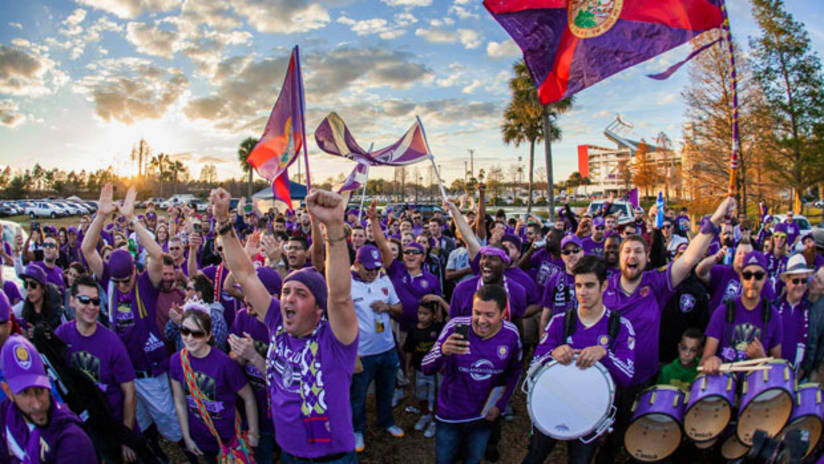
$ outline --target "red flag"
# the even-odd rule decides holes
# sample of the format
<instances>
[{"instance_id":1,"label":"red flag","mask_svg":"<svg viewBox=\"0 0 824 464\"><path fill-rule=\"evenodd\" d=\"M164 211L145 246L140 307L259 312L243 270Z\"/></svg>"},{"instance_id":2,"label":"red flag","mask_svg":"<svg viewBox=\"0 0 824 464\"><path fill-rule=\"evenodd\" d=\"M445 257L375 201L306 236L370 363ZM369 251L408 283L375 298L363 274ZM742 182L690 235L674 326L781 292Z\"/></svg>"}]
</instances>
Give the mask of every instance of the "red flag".
<instances>
[{"instance_id":1,"label":"red flag","mask_svg":"<svg viewBox=\"0 0 824 464\"><path fill-rule=\"evenodd\" d=\"M289 188L288 168L298 157L302 148L306 155L305 138L304 109L304 97L298 47L296 45L292 52L284 82L259 142L246 159L257 171L259 175L271 181L274 198L283 201L292 210L292 206ZM307 180L309 174L307 162Z\"/></svg>"}]
</instances>

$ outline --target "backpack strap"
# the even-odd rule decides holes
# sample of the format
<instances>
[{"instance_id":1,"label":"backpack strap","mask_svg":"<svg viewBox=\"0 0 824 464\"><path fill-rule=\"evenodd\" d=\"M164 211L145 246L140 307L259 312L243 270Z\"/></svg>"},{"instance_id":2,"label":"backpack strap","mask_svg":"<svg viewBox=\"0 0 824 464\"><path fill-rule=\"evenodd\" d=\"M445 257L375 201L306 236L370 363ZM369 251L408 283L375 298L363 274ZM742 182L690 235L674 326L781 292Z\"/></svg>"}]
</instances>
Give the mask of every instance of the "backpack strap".
<instances>
[{"instance_id":1,"label":"backpack strap","mask_svg":"<svg viewBox=\"0 0 824 464\"><path fill-rule=\"evenodd\" d=\"M736 305L735 299L730 299L725 302L725 322L728 338L731 342L732 340L733 333Z\"/></svg>"},{"instance_id":2,"label":"backpack strap","mask_svg":"<svg viewBox=\"0 0 824 464\"><path fill-rule=\"evenodd\" d=\"M617 339L618 333L620 329L620 321L621 315L616 311L611 311L609 316L608 323L609 351L613 351L614 347L615 340Z\"/></svg>"},{"instance_id":3,"label":"backpack strap","mask_svg":"<svg viewBox=\"0 0 824 464\"><path fill-rule=\"evenodd\" d=\"M766 332L766 326L769 322L771 318L771 313L772 303L770 299L762 298L762 305L761 318L764 325L764 329Z\"/></svg>"}]
</instances>

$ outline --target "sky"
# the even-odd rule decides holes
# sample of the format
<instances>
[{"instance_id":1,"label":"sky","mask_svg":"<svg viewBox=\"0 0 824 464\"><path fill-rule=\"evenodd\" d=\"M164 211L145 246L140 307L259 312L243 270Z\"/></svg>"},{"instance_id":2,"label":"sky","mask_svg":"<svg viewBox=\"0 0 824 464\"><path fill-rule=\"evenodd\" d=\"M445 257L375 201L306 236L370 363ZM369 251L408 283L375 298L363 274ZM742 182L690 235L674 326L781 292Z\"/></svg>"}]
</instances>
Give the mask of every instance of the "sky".
<instances>
[{"instance_id":1,"label":"sky","mask_svg":"<svg viewBox=\"0 0 824 464\"><path fill-rule=\"evenodd\" d=\"M154 153L164 152L187 165L193 177L198 177L203 166L214 163L220 179L240 176L237 147L248 136L259 137L281 85L291 49L299 45L306 95L310 174L317 179L349 173L355 163L320 153L311 133L330 110L340 114L362 146L381 147L397 140L420 115L433 153L447 183L463 175L470 148L475 152L475 169L501 167L507 173L520 162L527 167L529 146L506 146L500 136L501 115L509 97L507 84L520 51L478 0L100 0L48 1L5 2L0 34L0 166L31 168L36 161L46 168L95 169L112 165L119 175L134 175L138 167L128 159L132 147L144 137ZM688 44L606 79L578 94L574 109L559 120L564 137L553 145L555 179L565 179L576 169L578 144L612 146L602 132L618 112L635 127L630 136L652 140L662 131L679 144L685 109L680 93L688 83L686 68L665 81L650 80L644 74L662 71L688 54ZM824 47L824 3L814 0L790 0L785 7L806 26L818 55ZM747 51L747 38L759 34L747 0L728 0L733 37ZM392 168L374 168L369 176L392 178ZM536 149L536 170L544 167L542 146ZM427 183L428 166L420 164L420 174Z\"/></svg>"}]
</instances>

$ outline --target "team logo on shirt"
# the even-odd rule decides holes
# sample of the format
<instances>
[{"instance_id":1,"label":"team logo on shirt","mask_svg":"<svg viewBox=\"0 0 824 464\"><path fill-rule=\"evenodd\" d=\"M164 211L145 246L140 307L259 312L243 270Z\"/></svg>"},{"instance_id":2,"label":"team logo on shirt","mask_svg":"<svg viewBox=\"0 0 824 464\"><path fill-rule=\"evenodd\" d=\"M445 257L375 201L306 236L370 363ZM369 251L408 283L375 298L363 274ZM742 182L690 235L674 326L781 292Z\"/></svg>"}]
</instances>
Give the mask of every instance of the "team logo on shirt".
<instances>
[{"instance_id":1,"label":"team logo on shirt","mask_svg":"<svg viewBox=\"0 0 824 464\"><path fill-rule=\"evenodd\" d=\"M31 366L32 361L28 350L22 344L18 344L14 349L14 355L15 361L21 369L28 370Z\"/></svg>"},{"instance_id":2,"label":"team logo on shirt","mask_svg":"<svg viewBox=\"0 0 824 464\"><path fill-rule=\"evenodd\" d=\"M724 295L722 299L725 304L728 301L733 300L740 294L741 290L741 283L737 280L731 280L728 284L725 290Z\"/></svg>"},{"instance_id":3,"label":"team logo on shirt","mask_svg":"<svg viewBox=\"0 0 824 464\"><path fill-rule=\"evenodd\" d=\"M427 288L429 285L427 281L426 280L422 280L420 284L422 288Z\"/></svg>"},{"instance_id":4,"label":"team logo on shirt","mask_svg":"<svg viewBox=\"0 0 824 464\"><path fill-rule=\"evenodd\" d=\"M388 296L389 289L385 287L383 289L382 287L382 291L386 297L387 296Z\"/></svg>"},{"instance_id":5,"label":"team logo on shirt","mask_svg":"<svg viewBox=\"0 0 824 464\"><path fill-rule=\"evenodd\" d=\"M645 297L649 295L650 291L650 287L649 286L645 286L641 288L639 292L641 296L641 297Z\"/></svg>"},{"instance_id":6,"label":"team logo on shirt","mask_svg":"<svg viewBox=\"0 0 824 464\"><path fill-rule=\"evenodd\" d=\"M691 294L685 293L680 296L679 302L679 306L682 313L689 313L694 309L696 301L695 297Z\"/></svg>"},{"instance_id":7,"label":"team logo on shirt","mask_svg":"<svg viewBox=\"0 0 824 464\"><path fill-rule=\"evenodd\" d=\"M508 347L505 345L499 345L497 349L497 354L500 359L506 359L507 356L509 351Z\"/></svg>"},{"instance_id":8,"label":"team logo on shirt","mask_svg":"<svg viewBox=\"0 0 824 464\"><path fill-rule=\"evenodd\" d=\"M607 345L609 340L608 336L604 335L602 335L599 340L599 344L602 346L606 346Z\"/></svg>"},{"instance_id":9,"label":"team logo on shirt","mask_svg":"<svg viewBox=\"0 0 824 464\"><path fill-rule=\"evenodd\" d=\"M476 381L483 381L489 379L496 371L492 362L486 359L479 359L474 362L469 368L469 373L471 378Z\"/></svg>"},{"instance_id":10,"label":"team logo on shirt","mask_svg":"<svg viewBox=\"0 0 824 464\"><path fill-rule=\"evenodd\" d=\"M99 384L101 381L101 375L100 370L101 364L99 358L93 354L86 351L77 351L71 355L70 360L71 365L80 370L90 377L95 382ZM105 385L101 390L105 391Z\"/></svg>"}]
</instances>

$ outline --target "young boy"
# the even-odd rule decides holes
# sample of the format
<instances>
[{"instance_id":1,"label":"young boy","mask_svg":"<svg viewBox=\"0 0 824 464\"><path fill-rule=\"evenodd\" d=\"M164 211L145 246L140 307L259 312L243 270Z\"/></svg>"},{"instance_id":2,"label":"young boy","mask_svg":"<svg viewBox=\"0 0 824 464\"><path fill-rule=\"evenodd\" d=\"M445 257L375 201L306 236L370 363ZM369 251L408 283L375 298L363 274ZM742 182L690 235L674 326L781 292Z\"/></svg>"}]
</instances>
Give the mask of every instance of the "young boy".
<instances>
[{"instance_id":1,"label":"young boy","mask_svg":"<svg viewBox=\"0 0 824 464\"><path fill-rule=\"evenodd\" d=\"M432 419L437 388L440 375L426 375L421 372L421 363L423 358L429 351L437 340L443 325L435 321L436 312L440 310L439 301L420 301L417 313L418 321L416 325L408 334L403 347L405 355L405 370L414 387L416 398L420 401L419 410L423 413L415 425L415 430L420 431L425 429L424 436L429 439L435 434L435 423ZM414 411L413 407L408 410Z\"/></svg>"},{"instance_id":2,"label":"young boy","mask_svg":"<svg viewBox=\"0 0 824 464\"><path fill-rule=\"evenodd\" d=\"M679 357L663 367L660 372L657 380L657 384L666 384L675 386L684 391L689 391L690 386L697 375L697 366L698 356L702 351L703 341L704 337L700 330L696 328L688 328L683 333L678 345L678 351Z\"/></svg>"}]
</instances>

